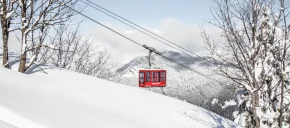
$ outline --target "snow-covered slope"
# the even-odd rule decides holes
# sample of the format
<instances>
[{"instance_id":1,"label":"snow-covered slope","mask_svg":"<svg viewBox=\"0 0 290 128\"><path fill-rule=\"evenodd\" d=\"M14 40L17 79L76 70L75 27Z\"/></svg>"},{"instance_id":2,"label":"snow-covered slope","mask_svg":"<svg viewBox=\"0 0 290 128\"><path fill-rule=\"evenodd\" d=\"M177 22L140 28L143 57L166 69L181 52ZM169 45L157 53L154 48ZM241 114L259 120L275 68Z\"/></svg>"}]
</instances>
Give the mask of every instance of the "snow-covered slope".
<instances>
[{"instance_id":1,"label":"snow-covered slope","mask_svg":"<svg viewBox=\"0 0 290 128\"><path fill-rule=\"evenodd\" d=\"M5 122L0 120L0 128L18 128Z\"/></svg>"},{"instance_id":2,"label":"snow-covered slope","mask_svg":"<svg viewBox=\"0 0 290 128\"><path fill-rule=\"evenodd\" d=\"M69 71L63 70L48 66L41 66L46 73L42 72L39 68L33 67L29 74L23 74L7 69L0 67L0 128L12 128L15 126L19 128L176 128L231 127L235 127L234 123L214 113L204 109L173 98L168 97L138 88L128 86Z\"/></svg>"}]
</instances>

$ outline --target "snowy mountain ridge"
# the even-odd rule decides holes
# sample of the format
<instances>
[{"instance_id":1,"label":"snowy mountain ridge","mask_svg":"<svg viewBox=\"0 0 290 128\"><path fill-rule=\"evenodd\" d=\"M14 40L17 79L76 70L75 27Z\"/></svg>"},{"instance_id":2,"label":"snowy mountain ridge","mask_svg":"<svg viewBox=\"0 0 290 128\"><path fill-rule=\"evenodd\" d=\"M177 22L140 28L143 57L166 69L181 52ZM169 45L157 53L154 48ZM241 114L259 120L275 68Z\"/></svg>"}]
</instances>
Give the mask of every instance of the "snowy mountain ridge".
<instances>
[{"instance_id":1,"label":"snowy mountain ridge","mask_svg":"<svg viewBox=\"0 0 290 128\"><path fill-rule=\"evenodd\" d=\"M225 65L221 62L216 62L212 60L208 57L204 56L196 57L188 55L178 51L173 50L170 50L162 52L162 55L171 59L186 66L192 67L197 65L199 66L206 67L220 65ZM148 56L140 56L135 58L128 63L118 69L117 72L123 74L129 69L142 68L148 67L149 63L148 60ZM152 54L152 56L151 61L153 66L156 66L162 68L167 68L165 65L169 66L171 68L177 69L176 67L177 65L170 61L164 58L154 54ZM181 68L178 70L189 70L187 69Z\"/></svg>"}]
</instances>

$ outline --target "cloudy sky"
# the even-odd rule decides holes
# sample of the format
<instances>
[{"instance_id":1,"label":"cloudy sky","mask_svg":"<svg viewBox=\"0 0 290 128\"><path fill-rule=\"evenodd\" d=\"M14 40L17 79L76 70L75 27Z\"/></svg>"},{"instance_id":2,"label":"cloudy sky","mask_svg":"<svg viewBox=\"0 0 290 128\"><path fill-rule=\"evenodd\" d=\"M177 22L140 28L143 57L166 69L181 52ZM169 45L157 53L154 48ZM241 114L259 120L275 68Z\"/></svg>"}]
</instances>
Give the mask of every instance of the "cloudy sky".
<instances>
[{"instance_id":1,"label":"cloudy sky","mask_svg":"<svg viewBox=\"0 0 290 128\"><path fill-rule=\"evenodd\" d=\"M212 17L209 8L213 6L211 0L90 0L93 2L147 29L185 48L190 48L194 53L203 52L204 50L204 44L200 35L200 30L199 25L203 24L210 34L216 35L219 31L214 27L205 22L210 20ZM125 64L137 56L143 55L147 55L148 51L99 25L81 16L76 16L73 20L77 22L85 19L80 28L83 35L87 36L91 35L94 39L94 43L108 50L111 55L111 61L119 65ZM160 51L162 51L171 48L146 35L135 30L112 18L88 6L83 13L88 16L131 38L141 44L145 44L153 47ZM13 42L17 42L14 34L11 34ZM19 49L19 44L10 44L12 48L15 45ZM80 2L79 4L83 5L85 4Z\"/></svg>"},{"instance_id":2,"label":"cloudy sky","mask_svg":"<svg viewBox=\"0 0 290 128\"><path fill-rule=\"evenodd\" d=\"M205 22L210 20L212 17L209 8L213 6L211 0L90 0L93 2L139 25L146 28L155 33L185 48L189 48L196 53L204 51L204 44L200 35L200 30L199 25L203 24L210 33L216 34L218 30L214 27ZM82 32L88 35L93 35L95 43L105 48L110 52L112 61L118 64L123 64L133 59L134 57L142 55L147 55L148 51L103 27L89 20L85 20L81 27ZM85 14L134 40L139 43L148 45L153 47L160 51L162 51L171 48L146 35L133 29L114 19L98 11L89 7L84 10L84 14ZM80 16L75 19L80 20L84 18Z\"/></svg>"}]
</instances>

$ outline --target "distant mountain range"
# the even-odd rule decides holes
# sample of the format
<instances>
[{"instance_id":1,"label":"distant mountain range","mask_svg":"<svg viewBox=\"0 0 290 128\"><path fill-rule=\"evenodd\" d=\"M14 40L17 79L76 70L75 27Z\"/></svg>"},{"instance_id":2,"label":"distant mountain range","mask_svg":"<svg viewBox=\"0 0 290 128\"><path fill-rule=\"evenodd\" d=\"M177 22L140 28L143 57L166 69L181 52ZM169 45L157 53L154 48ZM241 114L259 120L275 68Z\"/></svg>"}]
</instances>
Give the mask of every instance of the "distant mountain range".
<instances>
[{"instance_id":1,"label":"distant mountain range","mask_svg":"<svg viewBox=\"0 0 290 128\"><path fill-rule=\"evenodd\" d=\"M202 57L204 56L198 57L194 57L194 55L191 56L180 52L174 51L166 51L162 52L162 55L171 59L186 66L192 67L195 66L208 67L220 65L225 65L221 62L217 62L212 60L208 57ZM131 73L130 69L136 70L134 69L137 68L143 68L148 67L149 63L148 60L148 56L140 56L138 57L137 57L128 63L118 69L117 72L122 74L126 74L126 72L130 71ZM151 59L152 65L165 69L167 68L176 69L177 71L182 70L187 70L186 68L182 68L176 64L164 58L154 54L153 53Z\"/></svg>"},{"instance_id":2,"label":"distant mountain range","mask_svg":"<svg viewBox=\"0 0 290 128\"><path fill-rule=\"evenodd\" d=\"M152 67L158 67L167 70L167 86L164 88L145 88L145 89L162 94L177 98L203 107L211 110L210 102L214 98L219 98L221 102L223 98L224 100L228 100L234 97L234 92L226 89L222 86L211 80L192 71L153 53L151 56ZM221 62L217 62L212 60L208 57L204 56L200 57L191 56L177 51L168 50L161 53L163 55L177 62L187 66L203 74L207 75L212 78L216 79L220 81L226 81L224 77L214 75L213 71L218 65L223 66L229 66ZM128 63L121 67L116 71L116 75L113 77L113 81L117 82L131 86L138 87L138 70L140 69L147 68L149 64L148 60L148 56L139 56L132 60ZM228 116L222 115L230 119L231 118L229 114Z\"/></svg>"},{"instance_id":3,"label":"distant mountain range","mask_svg":"<svg viewBox=\"0 0 290 128\"><path fill-rule=\"evenodd\" d=\"M222 88L221 86L215 85L213 81L205 77L198 74L193 71L183 67L164 58L155 54L152 54L151 59L152 67L158 67L167 70L167 87L163 88L164 92L172 96L174 95L178 97L186 95L185 91L191 93L187 95L192 95L192 90L201 91L206 95L216 96ZM177 51L168 50L163 52L162 51L162 55L167 57L177 62L187 66L193 69L211 77L222 81L223 79L222 77L214 75L213 70L215 68L219 65L227 66L221 62L217 62L212 60L208 57L196 57L185 54ZM143 68L147 68L149 64L148 60L148 56L139 56L134 59L117 70L115 78L115 81L132 86L138 87L138 70ZM210 87L215 88L214 92L205 90L207 86ZM148 90L159 92L161 90L156 88L152 89L149 88ZM194 98L190 100L195 100Z\"/></svg>"}]
</instances>

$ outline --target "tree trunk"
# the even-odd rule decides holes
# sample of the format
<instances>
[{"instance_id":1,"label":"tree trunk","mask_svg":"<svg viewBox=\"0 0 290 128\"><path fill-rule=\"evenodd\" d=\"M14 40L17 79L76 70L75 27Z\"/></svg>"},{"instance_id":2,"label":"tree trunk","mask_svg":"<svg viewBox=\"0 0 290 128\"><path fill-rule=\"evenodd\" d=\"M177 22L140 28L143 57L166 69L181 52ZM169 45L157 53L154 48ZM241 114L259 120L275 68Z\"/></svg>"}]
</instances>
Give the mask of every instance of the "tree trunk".
<instances>
[{"instance_id":1,"label":"tree trunk","mask_svg":"<svg viewBox=\"0 0 290 128\"><path fill-rule=\"evenodd\" d=\"M254 121L251 123L254 123L255 128L260 128L260 120L258 116L257 117L256 107L259 107L259 95L256 91L256 93L252 94L252 105L253 107L251 109L253 113L253 115Z\"/></svg>"},{"instance_id":2,"label":"tree trunk","mask_svg":"<svg viewBox=\"0 0 290 128\"><path fill-rule=\"evenodd\" d=\"M21 49L22 47L21 51L20 62L18 70L20 72L25 73L26 59L27 55L26 51L27 39L26 41L27 34L25 32L27 28L28 27L24 24L27 24L26 13L27 9L26 5L26 1L25 0L21 0L22 5L21 10L22 8L21 13L21 18L23 19L22 22L22 26L23 28L21 29L22 35L22 44Z\"/></svg>"},{"instance_id":3,"label":"tree trunk","mask_svg":"<svg viewBox=\"0 0 290 128\"><path fill-rule=\"evenodd\" d=\"M27 53L26 48L25 48L27 44L26 43L26 35L24 34L22 34L22 47L20 59L20 62L18 70L20 72L25 73L26 61ZM21 30L24 31L22 33L26 32L25 31L25 29Z\"/></svg>"},{"instance_id":4,"label":"tree trunk","mask_svg":"<svg viewBox=\"0 0 290 128\"><path fill-rule=\"evenodd\" d=\"M2 35L3 41L3 63L2 63L4 67L9 68L8 61L8 30L6 25L7 21L6 20L2 20L2 33L3 37Z\"/></svg>"},{"instance_id":5,"label":"tree trunk","mask_svg":"<svg viewBox=\"0 0 290 128\"><path fill-rule=\"evenodd\" d=\"M3 63L2 63L4 67L9 68L8 61L8 25L7 27L8 23L6 18L7 12L7 5L6 0L3 0L2 7L3 5L2 9L3 7L3 14L1 18L2 35L3 41L2 39L3 43Z\"/></svg>"},{"instance_id":6,"label":"tree trunk","mask_svg":"<svg viewBox=\"0 0 290 128\"><path fill-rule=\"evenodd\" d=\"M24 73L25 73L26 59L26 52L25 52L21 55L20 60L20 62L18 71Z\"/></svg>"}]
</instances>

